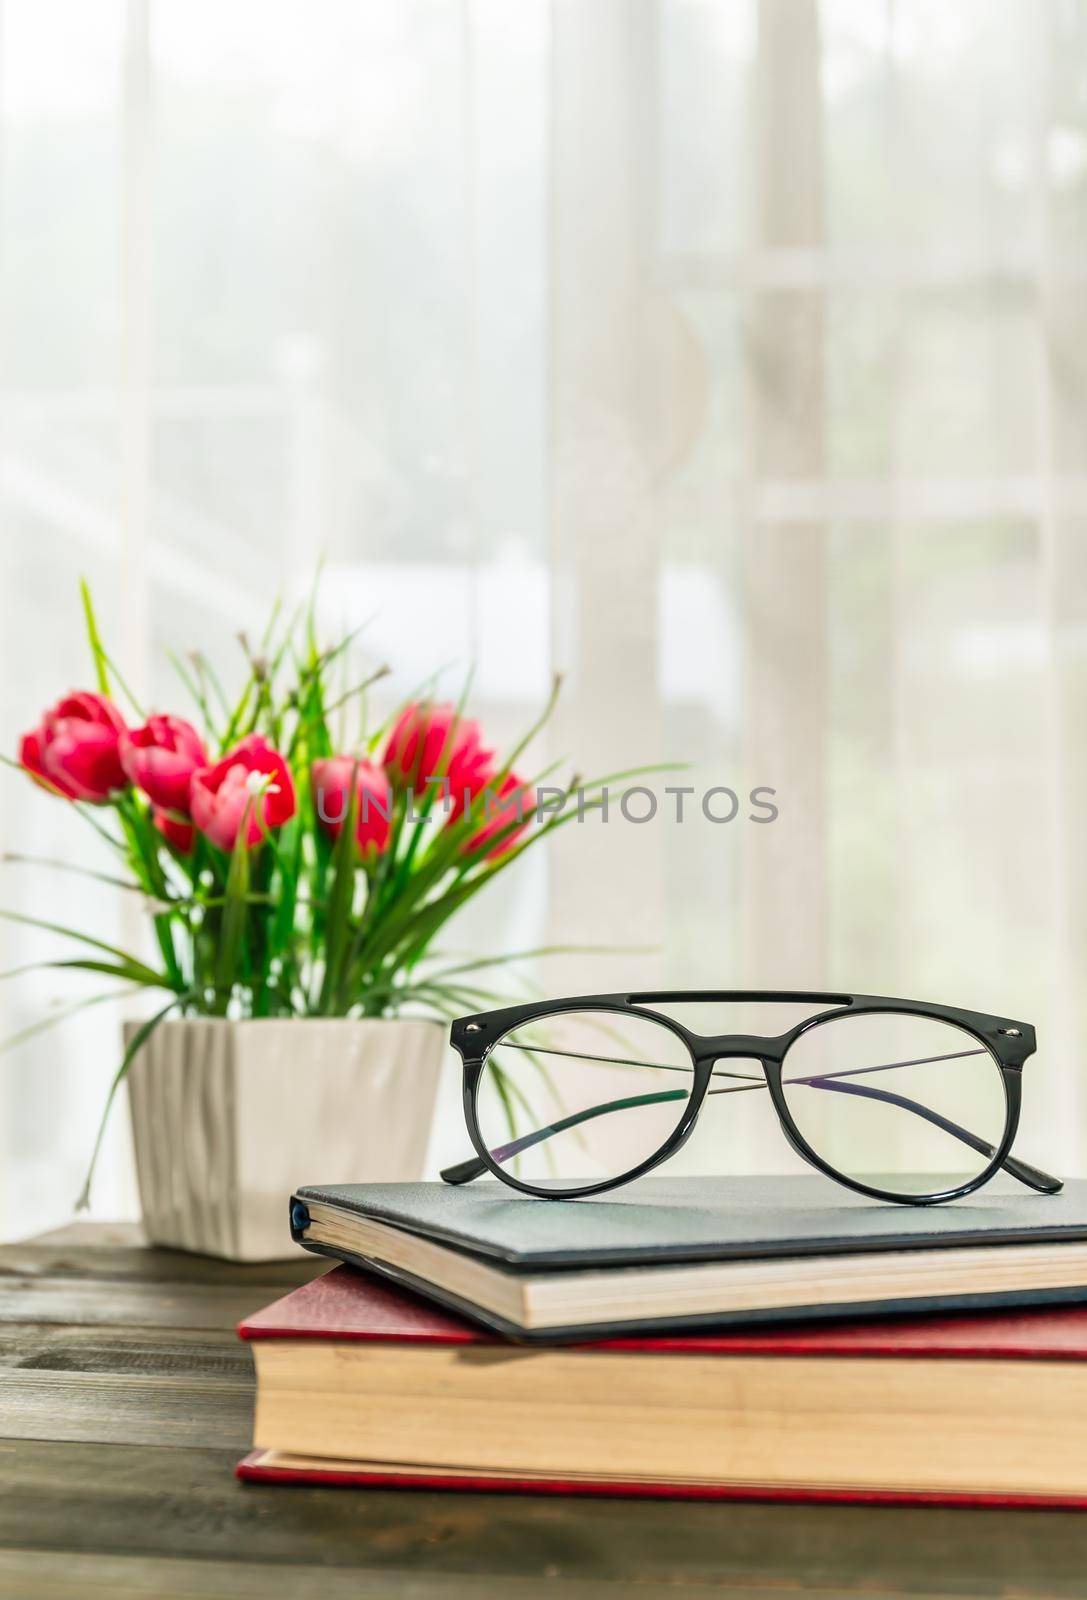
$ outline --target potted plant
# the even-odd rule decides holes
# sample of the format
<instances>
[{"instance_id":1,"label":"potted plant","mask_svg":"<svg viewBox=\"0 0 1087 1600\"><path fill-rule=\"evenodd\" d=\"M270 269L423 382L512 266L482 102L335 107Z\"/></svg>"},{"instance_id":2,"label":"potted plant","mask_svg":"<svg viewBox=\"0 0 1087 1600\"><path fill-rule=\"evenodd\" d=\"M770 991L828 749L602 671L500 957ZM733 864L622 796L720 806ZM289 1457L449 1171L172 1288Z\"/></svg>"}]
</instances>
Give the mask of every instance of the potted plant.
<instances>
[{"instance_id":1,"label":"potted plant","mask_svg":"<svg viewBox=\"0 0 1087 1600\"><path fill-rule=\"evenodd\" d=\"M559 803L578 786L580 811L599 802L603 782L552 787L546 809L516 766L555 702L507 755L495 755L464 708L416 696L379 727L367 725L367 689L387 668L347 692L331 687L352 639L319 647L311 606L284 627L275 615L259 650L249 650L241 693L229 700L202 658L177 667L195 704L194 717L147 713L132 701L101 641L85 585L84 607L97 687L67 695L21 740L17 764L43 788L79 810L117 855L121 883L146 897L154 954L129 952L77 930L42 923L78 942L79 955L45 965L99 975L156 996L148 1017L129 1025L102 1121L127 1077L144 1226L151 1241L246 1261L290 1254L285 1201L300 1182L420 1178L450 1015L494 1003L475 973L505 957L444 961L433 954L433 939L462 905L575 813ZM346 713L356 722L352 738L335 738L333 726ZM80 1204L87 1201L101 1127Z\"/></svg>"}]
</instances>

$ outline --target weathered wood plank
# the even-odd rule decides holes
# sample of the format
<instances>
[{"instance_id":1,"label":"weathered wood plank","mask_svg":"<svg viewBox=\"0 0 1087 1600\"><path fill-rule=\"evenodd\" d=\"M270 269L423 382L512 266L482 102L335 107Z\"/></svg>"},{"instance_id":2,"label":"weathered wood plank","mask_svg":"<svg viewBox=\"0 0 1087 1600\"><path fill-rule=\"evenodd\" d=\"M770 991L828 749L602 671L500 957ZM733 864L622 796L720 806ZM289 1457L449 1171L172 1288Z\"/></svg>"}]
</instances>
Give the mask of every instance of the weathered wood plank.
<instances>
[{"instance_id":1,"label":"weathered wood plank","mask_svg":"<svg viewBox=\"0 0 1087 1600\"><path fill-rule=\"evenodd\" d=\"M176 1329L172 1328L50 1325L35 1323L0 1323L0 1371L27 1369L54 1370L59 1372L188 1373L198 1378L208 1375L242 1376L253 1371L250 1351L231 1329Z\"/></svg>"},{"instance_id":2,"label":"weathered wood plank","mask_svg":"<svg viewBox=\"0 0 1087 1600\"><path fill-rule=\"evenodd\" d=\"M251 1289L268 1300L329 1269L330 1263L325 1259L300 1252L297 1258L281 1262L246 1264L227 1262L182 1251L152 1249L124 1236L117 1242L90 1247L80 1243L76 1226L55 1236L0 1246L0 1286L19 1278L54 1278L89 1280L135 1279L144 1282L228 1285Z\"/></svg>"},{"instance_id":3,"label":"weathered wood plank","mask_svg":"<svg viewBox=\"0 0 1087 1600\"><path fill-rule=\"evenodd\" d=\"M12 1438L160 1445L204 1444L243 1452L252 1436L253 1372L249 1349L229 1331L47 1327L19 1324L0 1327L0 1427Z\"/></svg>"},{"instance_id":4,"label":"weathered wood plank","mask_svg":"<svg viewBox=\"0 0 1087 1600\"><path fill-rule=\"evenodd\" d=\"M156 1327L191 1329L226 1330L286 1290L265 1285L240 1286L229 1283L212 1284L70 1277L14 1277L0 1284L0 1323L38 1323L49 1325Z\"/></svg>"},{"instance_id":5,"label":"weathered wood plank","mask_svg":"<svg viewBox=\"0 0 1087 1600\"><path fill-rule=\"evenodd\" d=\"M0 1426L9 1438L159 1446L203 1445L228 1448L236 1454L244 1453L252 1436L253 1401L252 1380L247 1373L234 1378L178 1376L141 1373L70 1373L53 1370L24 1370L0 1374Z\"/></svg>"},{"instance_id":6,"label":"weathered wood plank","mask_svg":"<svg viewBox=\"0 0 1087 1600\"><path fill-rule=\"evenodd\" d=\"M141 1225L134 1221L116 1221L86 1220L77 1217L68 1223L33 1236L24 1243L46 1246L61 1245L68 1247L76 1245L85 1250L92 1250L107 1246L146 1247L147 1241Z\"/></svg>"},{"instance_id":7,"label":"weathered wood plank","mask_svg":"<svg viewBox=\"0 0 1087 1600\"><path fill-rule=\"evenodd\" d=\"M503 1600L552 1600L557 1590L577 1600L618 1600L620 1593L635 1594L647 1600L653 1595L674 1594L678 1600L713 1600L725 1593L733 1600L766 1600L767 1588L677 1585L636 1584L621 1591L610 1581L590 1581L568 1574L504 1580L498 1589L485 1577L432 1574L425 1579L412 1572L383 1571L380 1576L360 1569L243 1561L231 1562L0 1550L0 1600L93 1600L100 1596L115 1600L164 1600L301 1600L454 1600L482 1600L501 1594ZM944 1591L932 1591L927 1600L951 1600ZM872 1594L869 1600L887 1600Z\"/></svg>"},{"instance_id":8,"label":"weathered wood plank","mask_svg":"<svg viewBox=\"0 0 1087 1600\"><path fill-rule=\"evenodd\" d=\"M603 1501L242 1486L230 1480L233 1457L229 1452L5 1441L0 1447L0 1548L139 1556L364 1568L369 1576L360 1592L380 1594L387 1579L414 1573L413 1595L443 1594L439 1581L472 1576L479 1596L515 1595L514 1584L547 1578L614 1587L615 1594L711 1588L762 1594L777 1591L837 1595L1049 1596L1056 1600L1081 1600L1087 1560L1087 1519L1072 1513L995 1513L913 1509Z\"/></svg>"}]
</instances>

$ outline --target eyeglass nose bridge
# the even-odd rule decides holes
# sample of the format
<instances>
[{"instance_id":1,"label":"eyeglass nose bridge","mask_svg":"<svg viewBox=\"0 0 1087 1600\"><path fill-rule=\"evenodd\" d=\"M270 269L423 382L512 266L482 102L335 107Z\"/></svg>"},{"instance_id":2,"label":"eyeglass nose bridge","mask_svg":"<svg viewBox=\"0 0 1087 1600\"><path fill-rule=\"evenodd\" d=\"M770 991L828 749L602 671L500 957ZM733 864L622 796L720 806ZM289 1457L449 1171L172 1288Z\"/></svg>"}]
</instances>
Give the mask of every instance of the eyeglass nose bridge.
<instances>
[{"instance_id":1,"label":"eyeglass nose bridge","mask_svg":"<svg viewBox=\"0 0 1087 1600\"><path fill-rule=\"evenodd\" d=\"M784 1054L786 1040L782 1038L741 1034L729 1034L699 1040L696 1058L699 1064L725 1060L745 1058L760 1062L780 1063Z\"/></svg>"}]
</instances>

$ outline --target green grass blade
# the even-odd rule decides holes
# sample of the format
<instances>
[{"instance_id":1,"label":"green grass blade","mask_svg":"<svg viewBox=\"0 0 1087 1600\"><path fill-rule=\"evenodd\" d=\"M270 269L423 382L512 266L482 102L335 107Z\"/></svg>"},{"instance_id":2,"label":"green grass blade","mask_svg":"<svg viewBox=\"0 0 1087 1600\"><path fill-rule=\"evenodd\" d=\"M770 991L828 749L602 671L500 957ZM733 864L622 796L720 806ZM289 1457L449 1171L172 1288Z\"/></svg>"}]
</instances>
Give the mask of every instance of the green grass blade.
<instances>
[{"instance_id":1,"label":"green grass blade","mask_svg":"<svg viewBox=\"0 0 1087 1600\"><path fill-rule=\"evenodd\" d=\"M92 655L98 690L102 695L109 697L112 693L109 679L108 658L102 644L92 603L89 586L85 578L80 578L80 590L84 614L86 631Z\"/></svg>"},{"instance_id":2,"label":"green grass blade","mask_svg":"<svg viewBox=\"0 0 1087 1600\"><path fill-rule=\"evenodd\" d=\"M246 842L251 805L246 805L237 838L231 855L214 966L214 1013L225 1016L237 977L249 907L248 900L250 871L249 848Z\"/></svg>"},{"instance_id":3,"label":"green grass blade","mask_svg":"<svg viewBox=\"0 0 1087 1600\"><path fill-rule=\"evenodd\" d=\"M84 1210L89 1206L91 1184L105 1131L116 1094L139 1050L162 1020L173 1010L185 1002L186 996L177 996L136 1030L123 1054L121 1062L111 1083L97 1133L84 1183L76 1202L76 1210Z\"/></svg>"},{"instance_id":4,"label":"green grass blade","mask_svg":"<svg viewBox=\"0 0 1087 1600\"><path fill-rule=\"evenodd\" d=\"M5 852L0 859L0 864L27 865L41 867L82 876L128 892L148 893L142 884L124 879L114 875L100 872L77 863L68 862L55 858L17 852Z\"/></svg>"},{"instance_id":5,"label":"green grass blade","mask_svg":"<svg viewBox=\"0 0 1087 1600\"><path fill-rule=\"evenodd\" d=\"M171 989L176 987L167 974L154 971L120 948L73 929L25 914L0 908L0 918L18 924L33 927L79 941L91 948L103 951L125 965L139 970L145 975L142 981L150 985Z\"/></svg>"},{"instance_id":6,"label":"green grass blade","mask_svg":"<svg viewBox=\"0 0 1087 1600\"><path fill-rule=\"evenodd\" d=\"M333 849L332 860L332 877L326 926L326 964L318 1005L321 1015L338 1014L344 1007L344 982L347 971L346 955L351 943L350 919L357 878L355 848L356 819L358 800L357 765L352 770L347 811Z\"/></svg>"},{"instance_id":7,"label":"green grass blade","mask_svg":"<svg viewBox=\"0 0 1087 1600\"><path fill-rule=\"evenodd\" d=\"M79 1000L57 1008L44 1017L0 1041L0 1054L16 1048L33 1037L66 1020L72 1016L94 1006L124 998L133 991L121 991L103 992L90 997L84 997Z\"/></svg>"},{"instance_id":8,"label":"green grass blade","mask_svg":"<svg viewBox=\"0 0 1087 1600\"><path fill-rule=\"evenodd\" d=\"M174 989L172 984L159 982L152 971L136 961L117 963L91 959L73 958L58 960L45 960L27 963L0 973L0 981L35 971L80 971L115 977L140 988L161 988Z\"/></svg>"},{"instance_id":9,"label":"green grass blade","mask_svg":"<svg viewBox=\"0 0 1087 1600\"><path fill-rule=\"evenodd\" d=\"M512 964L522 961L559 955L602 954L646 954L652 952L653 947L643 946L560 944L521 950L489 958L474 958L449 967L441 968L429 974L432 978L442 979L474 971ZM431 959L441 959L435 954Z\"/></svg>"}]
</instances>

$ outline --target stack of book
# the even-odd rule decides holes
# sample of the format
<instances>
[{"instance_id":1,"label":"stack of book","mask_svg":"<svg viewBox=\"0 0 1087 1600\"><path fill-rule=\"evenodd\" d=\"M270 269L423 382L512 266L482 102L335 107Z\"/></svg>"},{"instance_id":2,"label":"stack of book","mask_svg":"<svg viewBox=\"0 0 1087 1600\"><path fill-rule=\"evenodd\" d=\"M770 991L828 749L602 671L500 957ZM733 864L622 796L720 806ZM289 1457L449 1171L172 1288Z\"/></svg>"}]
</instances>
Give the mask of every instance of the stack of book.
<instances>
[{"instance_id":1,"label":"stack of book","mask_svg":"<svg viewBox=\"0 0 1087 1600\"><path fill-rule=\"evenodd\" d=\"M1087 1505L1087 1304L1087 1220L1087 1184L1069 1184L1060 1197L979 1194L959 1205L911 1210L839 1198L817 1179L645 1180L602 1201L539 1203L494 1186L378 1185L301 1190L292 1203L292 1229L311 1248L347 1261L244 1322L257 1362L255 1449L238 1467L243 1479L586 1493Z\"/></svg>"}]
</instances>

